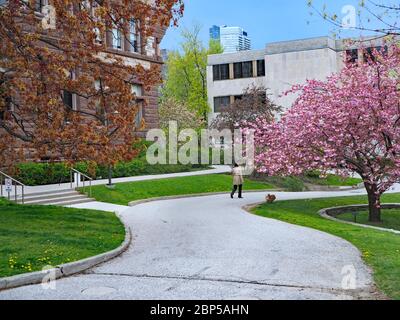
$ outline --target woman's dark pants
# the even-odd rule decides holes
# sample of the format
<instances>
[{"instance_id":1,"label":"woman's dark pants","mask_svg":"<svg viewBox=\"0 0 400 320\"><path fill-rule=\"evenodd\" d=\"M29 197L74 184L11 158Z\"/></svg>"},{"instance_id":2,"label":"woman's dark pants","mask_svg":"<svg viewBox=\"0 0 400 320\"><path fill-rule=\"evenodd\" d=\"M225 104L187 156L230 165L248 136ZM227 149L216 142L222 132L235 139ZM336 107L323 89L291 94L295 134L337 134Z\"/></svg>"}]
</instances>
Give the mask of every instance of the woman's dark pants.
<instances>
[{"instance_id":1,"label":"woman's dark pants","mask_svg":"<svg viewBox=\"0 0 400 320\"><path fill-rule=\"evenodd\" d=\"M234 185L231 195L231 198L233 198L237 190L239 189L239 198L242 198L242 195L243 185Z\"/></svg>"}]
</instances>

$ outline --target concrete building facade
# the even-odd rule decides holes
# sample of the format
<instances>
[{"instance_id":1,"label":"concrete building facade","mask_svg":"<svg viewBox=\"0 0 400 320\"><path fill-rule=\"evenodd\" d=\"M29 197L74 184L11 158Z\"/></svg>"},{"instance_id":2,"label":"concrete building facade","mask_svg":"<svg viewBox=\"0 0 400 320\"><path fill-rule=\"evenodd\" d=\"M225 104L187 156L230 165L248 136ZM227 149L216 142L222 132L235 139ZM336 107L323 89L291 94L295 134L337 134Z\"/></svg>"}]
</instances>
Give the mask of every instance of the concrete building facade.
<instances>
[{"instance_id":1,"label":"concrete building facade","mask_svg":"<svg viewBox=\"0 0 400 320\"><path fill-rule=\"evenodd\" d=\"M355 61L364 57L363 51L357 49L357 44L350 45L348 41L342 40L335 40L328 37L315 38L282 42L270 43L262 50L243 51L235 53L212 55L208 56L207 79L209 102L211 113L209 118L210 122L217 116L223 106L233 102L237 96L241 95L249 86L263 86L267 89L267 93L272 101L288 110L296 99L295 95L282 95L294 85L305 83L307 79L324 80L329 76L340 71L344 65L344 59ZM372 40L363 43L366 48L382 46L382 40ZM251 67L251 71L244 74L236 71L240 69L239 65Z\"/></svg>"}]
</instances>

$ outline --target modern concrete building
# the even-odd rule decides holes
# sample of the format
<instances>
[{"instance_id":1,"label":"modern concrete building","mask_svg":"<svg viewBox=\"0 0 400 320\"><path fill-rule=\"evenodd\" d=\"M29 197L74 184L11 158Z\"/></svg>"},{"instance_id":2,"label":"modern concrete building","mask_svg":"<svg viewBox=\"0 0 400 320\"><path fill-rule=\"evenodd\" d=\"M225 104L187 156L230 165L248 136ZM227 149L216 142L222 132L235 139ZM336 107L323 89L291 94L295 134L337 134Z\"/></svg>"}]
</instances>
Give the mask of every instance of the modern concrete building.
<instances>
[{"instance_id":1,"label":"modern concrete building","mask_svg":"<svg viewBox=\"0 0 400 320\"><path fill-rule=\"evenodd\" d=\"M220 112L221 108L231 103L245 91L249 86L263 86L267 88L271 99L277 104L286 109L290 108L296 99L295 95L282 96L283 93L290 89L293 85L305 83L306 79L314 79L323 80L332 74L339 72L344 65L344 58L356 61L363 58L368 48L382 46L382 40L373 40L364 42L365 52L358 50L356 45L349 45L349 41L341 40L335 40L328 37L321 37L308 39L271 43L262 50L243 51L234 53L213 55L208 56L207 78L209 101L212 111L209 118L209 122Z\"/></svg>"},{"instance_id":2,"label":"modern concrete building","mask_svg":"<svg viewBox=\"0 0 400 320\"><path fill-rule=\"evenodd\" d=\"M251 41L247 32L243 28L239 27L230 27L225 25L220 27L214 25L210 30L210 39L219 41L224 49L224 53L231 53L240 51L251 50Z\"/></svg>"}]
</instances>

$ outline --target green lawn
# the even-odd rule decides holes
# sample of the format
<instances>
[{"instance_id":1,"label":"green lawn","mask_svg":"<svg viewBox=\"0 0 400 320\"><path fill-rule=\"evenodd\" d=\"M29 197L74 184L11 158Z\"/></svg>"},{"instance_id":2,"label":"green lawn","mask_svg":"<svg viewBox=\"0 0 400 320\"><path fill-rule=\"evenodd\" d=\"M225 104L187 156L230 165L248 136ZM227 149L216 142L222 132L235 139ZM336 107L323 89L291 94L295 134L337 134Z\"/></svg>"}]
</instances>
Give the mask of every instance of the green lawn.
<instances>
[{"instance_id":1,"label":"green lawn","mask_svg":"<svg viewBox=\"0 0 400 320\"><path fill-rule=\"evenodd\" d=\"M346 197L326 199L304 200L287 201L277 202L271 205L264 204L254 209L254 213L266 217L281 220L289 223L308 227L320 230L340 237L347 240L359 248L366 263L373 268L375 280L379 288L390 297L396 299L400 299L400 236L392 233L364 228L327 220L319 216L317 212L322 209L331 207L367 203L366 197L359 196L357 197ZM383 201L387 203L396 203L400 202L400 194L392 194L383 196Z\"/></svg>"},{"instance_id":2,"label":"green lawn","mask_svg":"<svg viewBox=\"0 0 400 320\"><path fill-rule=\"evenodd\" d=\"M400 230L400 210L382 210L382 218L383 222L378 224L369 222L368 211L361 211L357 213L357 217L356 221L355 221L353 213L348 213L342 214L337 216L337 218L345 221L355 222L362 224L366 224L368 225L391 229Z\"/></svg>"},{"instance_id":3,"label":"green lawn","mask_svg":"<svg viewBox=\"0 0 400 320\"><path fill-rule=\"evenodd\" d=\"M113 213L57 207L33 206L11 204L0 198L0 277L4 277L41 270L45 266L54 266L75 261L97 255L117 248L123 241L125 237L124 227L120 221Z\"/></svg>"},{"instance_id":4,"label":"green lawn","mask_svg":"<svg viewBox=\"0 0 400 320\"><path fill-rule=\"evenodd\" d=\"M357 185L362 182L362 179L348 177L350 178L344 178L336 175L330 174L325 178L317 178L307 177L305 178L306 182L308 182L313 183L318 185L335 186L339 187L340 186L353 186Z\"/></svg>"},{"instance_id":5,"label":"green lawn","mask_svg":"<svg viewBox=\"0 0 400 320\"><path fill-rule=\"evenodd\" d=\"M228 175L199 175L201 176L184 177L165 179L115 184L115 189L111 190L104 186L96 186L92 188L92 197L99 201L117 204L126 205L132 201L167 196L173 196L197 194L203 193L224 192L230 192L232 188L232 177ZM245 190L262 190L275 189L271 184L252 181L246 179L245 184Z\"/></svg>"}]
</instances>

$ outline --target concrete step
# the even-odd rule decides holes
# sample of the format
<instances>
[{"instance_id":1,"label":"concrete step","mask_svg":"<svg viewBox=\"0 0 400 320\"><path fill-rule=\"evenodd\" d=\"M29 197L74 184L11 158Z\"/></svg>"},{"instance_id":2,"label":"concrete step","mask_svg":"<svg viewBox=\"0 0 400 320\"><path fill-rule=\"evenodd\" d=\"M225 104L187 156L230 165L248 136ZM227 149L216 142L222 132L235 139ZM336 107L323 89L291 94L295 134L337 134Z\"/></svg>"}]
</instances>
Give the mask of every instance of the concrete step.
<instances>
[{"instance_id":1,"label":"concrete step","mask_svg":"<svg viewBox=\"0 0 400 320\"><path fill-rule=\"evenodd\" d=\"M43 192L31 193L25 193L25 198L30 197L43 196L57 194L62 194L72 192L77 192L73 189L63 189L61 190L56 190ZM22 197L21 194L18 194L18 198Z\"/></svg>"},{"instance_id":2,"label":"concrete step","mask_svg":"<svg viewBox=\"0 0 400 320\"><path fill-rule=\"evenodd\" d=\"M24 200L24 204L31 205L49 205L64 206L85 203L95 201L94 199L90 199L87 195L79 193L73 189L64 189L60 190L56 190L40 192L33 193L29 193L25 194ZM22 203L22 195L19 195L17 199L17 203Z\"/></svg>"},{"instance_id":3,"label":"concrete step","mask_svg":"<svg viewBox=\"0 0 400 320\"><path fill-rule=\"evenodd\" d=\"M26 195L24 199L25 199L26 203L28 201L44 200L58 198L76 196L81 195L83 195L76 191L70 190L68 191L70 192L56 193L50 193L46 195ZM23 197L19 198L22 199L22 198Z\"/></svg>"},{"instance_id":4,"label":"concrete step","mask_svg":"<svg viewBox=\"0 0 400 320\"><path fill-rule=\"evenodd\" d=\"M65 196L43 199L25 199L24 204L38 205L41 204L56 204L70 201L81 200L85 200L89 198L85 195L79 194Z\"/></svg>"}]
</instances>

